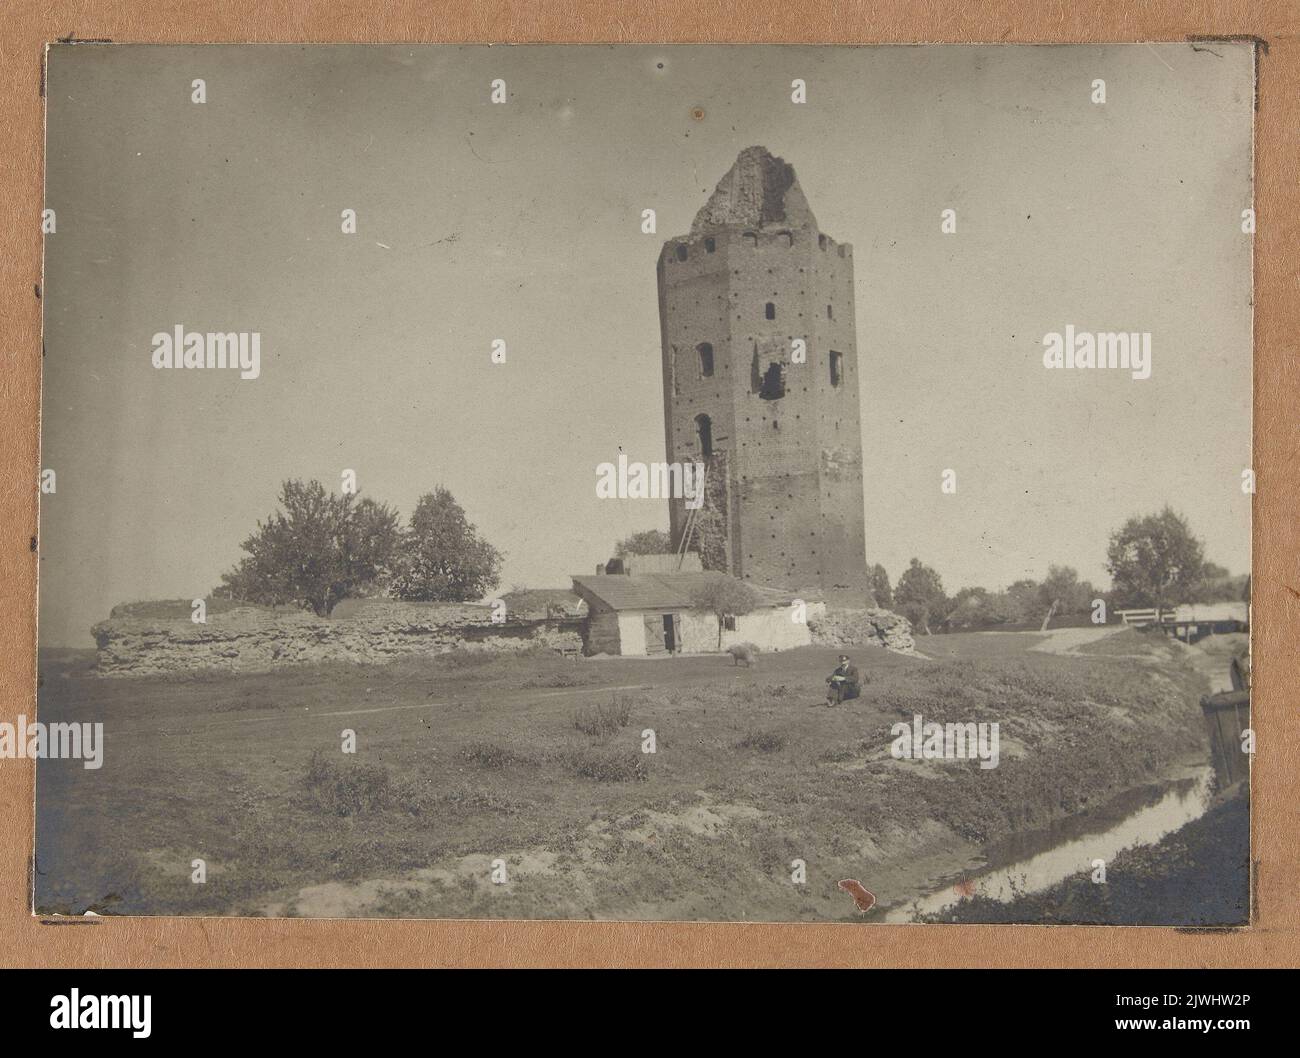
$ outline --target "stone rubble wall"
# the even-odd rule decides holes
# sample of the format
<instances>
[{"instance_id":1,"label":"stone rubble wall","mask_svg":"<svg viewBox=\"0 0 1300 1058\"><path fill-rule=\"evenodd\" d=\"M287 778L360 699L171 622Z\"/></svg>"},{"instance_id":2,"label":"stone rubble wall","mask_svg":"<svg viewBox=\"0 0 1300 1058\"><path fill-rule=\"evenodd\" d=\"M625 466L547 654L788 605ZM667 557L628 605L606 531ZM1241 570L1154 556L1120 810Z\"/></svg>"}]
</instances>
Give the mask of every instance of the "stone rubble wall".
<instances>
[{"instance_id":1,"label":"stone rubble wall","mask_svg":"<svg viewBox=\"0 0 1300 1058\"><path fill-rule=\"evenodd\" d=\"M385 600L371 602L358 612L343 618L320 618L309 612L240 607L208 614L206 624L194 623L188 618L116 615L92 628L98 647L97 672L109 676L136 676L206 669L258 671L290 664L336 661L378 663L409 655L437 654L459 649L517 652L539 649L578 654L582 648L582 619L575 616L508 616L504 624L493 623L491 606L462 604L416 604Z\"/></svg>"},{"instance_id":2,"label":"stone rubble wall","mask_svg":"<svg viewBox=\"0 0 1300 1058\"><path fill-rule=\"evenodd\" d=\"M880 646L905 654L915 654L915 645L910 622L902 616L882 608L852 609L828 607L823 614L809 614L809 628L814 645L840 647L864 645Z\"/></svg>"}]
</instances>

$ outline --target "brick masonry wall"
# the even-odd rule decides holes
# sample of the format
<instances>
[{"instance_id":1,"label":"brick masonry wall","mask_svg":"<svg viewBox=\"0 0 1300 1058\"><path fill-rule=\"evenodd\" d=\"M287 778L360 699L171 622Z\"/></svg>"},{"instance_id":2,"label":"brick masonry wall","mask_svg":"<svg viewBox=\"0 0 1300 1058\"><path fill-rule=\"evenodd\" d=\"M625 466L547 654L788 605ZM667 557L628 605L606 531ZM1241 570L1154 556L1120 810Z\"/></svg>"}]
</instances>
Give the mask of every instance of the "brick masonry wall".
<instances>
[{"instance_id":1,"label":"brick masonry wall","mask_svg":"<svg viewBox=\"0 0 1300 1058\"><path fill-rule=\"evenodd\" d=\"M712 542L704 564L762 584L849 587L861 585L866 564L858 364L854 316L852 248L819 233L809 215L791 218L790 226L748 230L732 227L702 230L665 243L658 265L667 448L670 462L703 459L698 416L709 416L714 450L724 452L731 510L711 521L725 523L727 566L717 565L722 549ZM762 382L775 363L785 379L784 397L765 400ZM675 543L685 522L681 504L673 503L670 518ZM792 363L790 343L797 338L807 342L807 362ZM700 346L712 349L712 376L704 373ZM839 378L832 384L831 352L838 353ZM708 507L718 499L710 489Z\"/></svg>"}]
</instances>

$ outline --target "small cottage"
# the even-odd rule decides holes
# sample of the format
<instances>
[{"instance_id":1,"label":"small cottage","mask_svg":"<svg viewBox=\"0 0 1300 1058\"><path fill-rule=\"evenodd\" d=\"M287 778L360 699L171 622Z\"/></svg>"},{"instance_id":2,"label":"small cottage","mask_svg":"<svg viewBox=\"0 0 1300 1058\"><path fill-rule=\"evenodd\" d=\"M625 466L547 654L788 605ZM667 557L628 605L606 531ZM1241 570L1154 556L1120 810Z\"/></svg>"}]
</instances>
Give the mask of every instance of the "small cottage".
<instances>
[{"instance_id":1,"label":"small cottage","mask_svg":"<svg viewBox=\"0 0 1300 1058\"><path fill-rule=\"evenodd\" d=\"M719 572L680 572L612 573L572 576L574 592L587 603L588 614L585 653L630 656L708 653L719 651L719 623L716 614L697 608L693 600L701 587L727 575ZM794 595L775 589L755 588L763 602L748 614L724 615L720 648L747 641L767 652L811 644L807 622L794 620Z\"/></svg>"}]
</instances>

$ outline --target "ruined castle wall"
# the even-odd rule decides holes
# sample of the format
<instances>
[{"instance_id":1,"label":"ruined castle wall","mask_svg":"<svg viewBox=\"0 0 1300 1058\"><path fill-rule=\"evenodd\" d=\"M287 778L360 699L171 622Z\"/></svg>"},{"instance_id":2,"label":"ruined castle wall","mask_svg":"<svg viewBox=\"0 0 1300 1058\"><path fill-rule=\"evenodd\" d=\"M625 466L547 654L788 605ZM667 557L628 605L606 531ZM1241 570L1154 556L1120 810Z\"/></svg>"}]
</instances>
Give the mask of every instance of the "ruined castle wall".
<instances>
[{"instance_id":1,"label":"ruined castle wall","mask_svg":"<svg viewBox=\"0 0 1300 1058\"><path fill-rule=\"evenodd\" d=\"M541 648L576 653L582 649L581 618L509 618L502 624L493 623L491 607L465 604L418 604L384 600L369 602L351 617L326 619L306 612L285 612L245 606L210 614L202 625L188 619L141 616L115 616L93 628L98 647L97 672L112 676L134 676L207 669L258 671L298 663L337 661L377 663L415 654L437 654L457 649L519 651Z\"/></svg>"}]
</instances>

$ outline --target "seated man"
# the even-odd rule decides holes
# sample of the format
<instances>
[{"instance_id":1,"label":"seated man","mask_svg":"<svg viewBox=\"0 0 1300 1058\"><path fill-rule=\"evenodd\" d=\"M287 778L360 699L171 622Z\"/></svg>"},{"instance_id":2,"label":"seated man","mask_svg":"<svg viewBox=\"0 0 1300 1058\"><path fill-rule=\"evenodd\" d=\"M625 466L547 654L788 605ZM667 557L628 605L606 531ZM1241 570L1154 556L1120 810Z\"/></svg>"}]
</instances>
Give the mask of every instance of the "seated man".
<instances>
[{"instance_id":1,"label":"seated man","mask_svg":"<svg viewBox=\"0 0 1300 1058\"><path fill-rule=\"evenodd\" d=\"M860 693L860 672L850 661L848 655L840 655L838 666L826 681L828 685L827 704L833 706L843 701L858 698Z\"/></svg>"}]
</instances>

